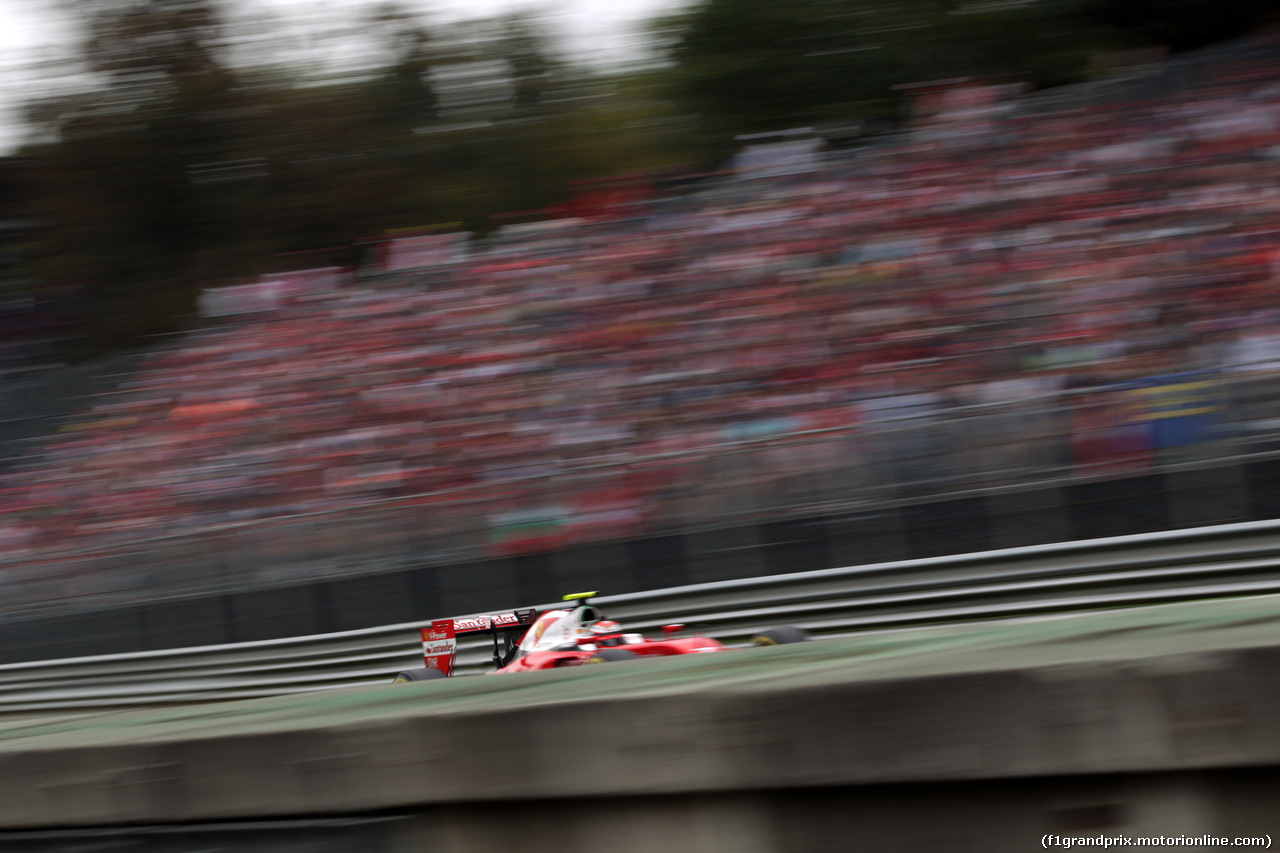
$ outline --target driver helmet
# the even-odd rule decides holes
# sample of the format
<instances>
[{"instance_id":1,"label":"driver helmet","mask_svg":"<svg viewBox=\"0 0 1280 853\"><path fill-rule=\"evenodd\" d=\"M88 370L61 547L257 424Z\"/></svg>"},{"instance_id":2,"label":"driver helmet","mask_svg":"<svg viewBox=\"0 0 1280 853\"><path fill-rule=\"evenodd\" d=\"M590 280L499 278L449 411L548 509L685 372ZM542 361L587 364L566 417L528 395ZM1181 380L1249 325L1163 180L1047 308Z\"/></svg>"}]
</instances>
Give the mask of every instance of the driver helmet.
<instances>
[{"instance_id":1,"label":"driver helmet","mask_svg":"<svg viewBox=\"0 0 1280 853\"><path fill-rule=\"evenodd\" d=\"M601 620L596 622L590 627L591 641L599 647L606 647L622 645L624 641L623 629L617 622L610 620Z\"/></svg>"}]
</instances>

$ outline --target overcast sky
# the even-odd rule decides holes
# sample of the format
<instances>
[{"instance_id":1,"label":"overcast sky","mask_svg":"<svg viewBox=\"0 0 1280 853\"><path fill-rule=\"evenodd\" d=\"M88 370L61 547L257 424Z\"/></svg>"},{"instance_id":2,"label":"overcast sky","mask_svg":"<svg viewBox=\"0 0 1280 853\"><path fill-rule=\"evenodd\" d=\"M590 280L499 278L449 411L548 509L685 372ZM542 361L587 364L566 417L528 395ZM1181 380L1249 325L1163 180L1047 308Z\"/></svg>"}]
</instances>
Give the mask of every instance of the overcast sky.
<instances>
[{"instance_id":1,"label":"overcast sky","mask_svg":"<svg viewBox=\"0 0 1280 853\"><path fill-rule=\"evenodd\" d=\"M507 11L526 10L538 13L574 58L599 65L640 58L636 28L654 15L681 4L685 0L400 0L401 4L416 9L433 18L447 20L481 17ZM0 153L10 153L22 137L18 119L20 103L43 90L38 64L59 54L75 38L71 24L54 11L59 0L0 0ZM375 5L379 0L252 0L245 8L278 15L301 30Z\"/></svg>"}]
</instances>

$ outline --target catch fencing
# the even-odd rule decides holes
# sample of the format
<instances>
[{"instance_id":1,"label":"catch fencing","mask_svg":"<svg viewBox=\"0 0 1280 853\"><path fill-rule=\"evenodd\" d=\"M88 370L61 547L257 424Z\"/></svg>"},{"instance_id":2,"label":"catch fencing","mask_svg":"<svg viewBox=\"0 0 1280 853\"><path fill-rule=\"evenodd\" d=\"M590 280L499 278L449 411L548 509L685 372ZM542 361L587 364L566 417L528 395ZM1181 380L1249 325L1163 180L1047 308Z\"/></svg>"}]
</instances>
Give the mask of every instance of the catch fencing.
<instances>
[{"instance_id":1,"label":"catch fencing","mask_svg":"<svg viewBox=\"0 0 1280 853\"><path fill-rule=\"evenodd\" d=\"M1239 458L1280 448L1280 381L1271 373L1208 371L976 405L942 394L907 395L793 416L726 425L718 445L631 459L621 447L576 447L573 457L597 462L571 467L548 463L542 470L441 492L386 499L329 511L208 526L140 540L135 531L101 532L93 548L71 549L10 543L0 554L0 581L9 615L250 589L560 549L572 545L783 519L807 513L843 511L979 490L1078 481L1164 471L1181 464Z\"/></svg>"}]
</instances>

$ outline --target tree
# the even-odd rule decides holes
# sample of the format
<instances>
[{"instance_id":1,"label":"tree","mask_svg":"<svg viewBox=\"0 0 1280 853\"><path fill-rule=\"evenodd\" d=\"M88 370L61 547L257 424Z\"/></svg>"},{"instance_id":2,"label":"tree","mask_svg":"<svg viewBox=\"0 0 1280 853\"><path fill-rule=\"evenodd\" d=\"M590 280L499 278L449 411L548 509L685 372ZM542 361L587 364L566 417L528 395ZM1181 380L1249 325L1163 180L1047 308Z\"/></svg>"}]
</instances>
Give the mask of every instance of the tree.
<instances>
[{"instance_id":1,"label":"tree","mask_svg":"<svg viewBox=\"0 0 1280 853\"><path fill-rule=\"evenodd\" d=\"M573 195L573 181L647 168L680 156L660 130L633 131L654 114L652 97L617 96L613 86L560 65L533 22L517 17L481 21L465 28L431 28L401 7L388 5L337 35L326 29L325 54L358 42L373 60L343 69L293 52L289 64L247 63L240 32L222 16L224 0L75 0L86 37L68 64L65 90L30 103L29 119L39 129L23 154L31 165L31 218L40 222L34 278L84 292L83 356L130 345L146 334L178 330L192 317L198 290L213 282L268 273L299 253L347 245L389 229L462 221L475 230L487 229L493 214L563 204Z\"/></svg>"},{"instance_id":2,"label":"tree","mask_svg":"<svg viewBox=\"0 0 1280 853\"><path fill-rule=\"evenodd\" d=\"M702 0L691 9L664 22L672 92L691 110L703 115L706 133L725 139L736 133L775 130L826 122L902 115L900 85L961 76L1003 82L1023 82L1039 88L1081 81L1089 75L1094 53L1153 43L1180 49L1239 34L1264 21L1277 0L1027 0L1013 3L978 0L801 0L784 4L750 0Z\"/></svg>"},{"instance_id":3,"label":"tree","mask_svg":"<svg viewBox=\"0 0 1280 853\"><path fill-rule=\"evenodd\" d=\"M1079 14L1083 19L1122 34L1126 43L1164 46L1174 51L1188 50L1239 36L1275 20L1280 14L1280 4L1273 0L1122 0L1081 0Z\"/></svg>"},{"instance_id":4,"label":"tree","mask_svg":"<svg viewBox=\"0 0 1280 853\"><path fill-rule=\"evenodd\" d=\"M377 8L372 16L377 38L386 52L387 62L372 85L379 108L377 118L395 132L411 132L438 119L438 100L430 71L436 63L431 37L424 25L403 7L388 3Z\"/></svg>"},{"instance_id":5,"label":"tree","mask_svg":"<svg viewBox=\"0 0 1280 853\"><path fill-rule=\"evenodd\" d=\"M512 14L505 17L502 22L503 31L499 44L499 51L508 65L515 108L524 111L535 110L541 106L550 87L554 65L546 46L544 37L528 17L520 14Z\"/></svg>"},{"instance_id":6,"label":"tree","mask_svg":"<svg viewBox=\"0 0 1280 853\"><path fill-rule=\"evenodd\" d=\"M79 282L84 288L87 339L94 348L113 347L144 334L171 330L176 317L189 313L194 302L193 265L205 245L234 241L240 222L209 216L225 187L198 179L203 170L236 160L237 118L245 102L224 53L223 24L214 0L139 0L131 3L88 2L77 7L83 16L85 36L74 67L92 82L80 92L33 104L28 114L56 144L35 147L39 217L46 224L45 275Z\"/></svg>"}]
</instances>

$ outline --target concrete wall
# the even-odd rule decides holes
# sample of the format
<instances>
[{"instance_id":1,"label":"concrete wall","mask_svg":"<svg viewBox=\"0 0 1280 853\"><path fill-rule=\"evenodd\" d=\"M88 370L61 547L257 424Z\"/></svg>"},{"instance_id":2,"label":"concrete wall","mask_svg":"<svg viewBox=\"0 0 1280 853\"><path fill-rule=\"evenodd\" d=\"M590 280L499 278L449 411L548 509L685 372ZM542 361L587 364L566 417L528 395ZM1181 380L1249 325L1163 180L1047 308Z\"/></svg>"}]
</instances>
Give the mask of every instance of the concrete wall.
<instances>
[{"instance_id":1,"label":"concrete wall","mask_svg":"<svg viewBox=\"0 0 1280 853\"><path fill-rule=\"evenodd\" d=\"M587 801L507 804L499 822L484 808L460 807L429 809L415 815L424 841L419 847L406 837L405 850L519 849L529 851L618 851L622 853L830 853L834 851L964 851L968 853L1020 853L1040 847L1045 836L1199 836L1251 837L1275 834L1275 798L1280 792L1275 774L1244 771L1020 780L805 789L730 796L604 798ZM1223 847L1195 845L1173 849L1208 850Z\"/></svg>"},{"instance_id":2,"label":"concrete wall","mask_svg":"<svg viewBox=\"0 0 1280 853\"><path fill-rule=\"evenodd\" d=\"M77 851L122 848L152 853L198 850L393 853L478 850L739 853L861 851L1027 851L1049 836L1277 836L1280 750L1280 648L1240 648L1140 658L985 669L970 657L916 676L873 678L857 667L773 670L780 678L719 682L660 674L666 690L650 690L656 675L640 664L602 670L463 680L471 683L384 688L325 697L285 697L225 709L38 723L0 739L0 851ZM721 664L702 657L680 666L709 674ZM567 701L548 703L543 687Z\"/></svg>"},{"instance_id":3,"label":"concrete wall","mask_svg":"<svg viewBox=\"0 0 1280 853\"><path fill-rule=\"evenodd\" d=\"M442 853L446 851L509 850L524 853L781 853L833 853L837 851L961 851L965 853L1019 853L1040 848L1044 837L1189 836L1250 837L1275 835L1275 803L1280 790L1275 774L1245 771L1190 773L807 789L752 794L614 797L431 807L391 814L312 820L248 821L225 824L164 825L0 833L2 853L83 853L88 850L126 849L134 853L190 853L199 849L232 853ZM1221 850L1222 846L1180 845L1172 849Z\"/></svg>"}]
</instances>

